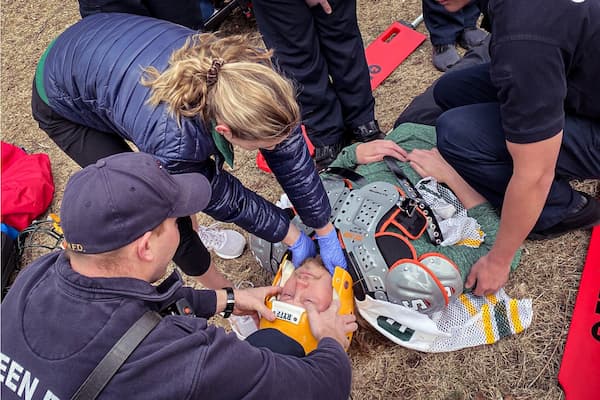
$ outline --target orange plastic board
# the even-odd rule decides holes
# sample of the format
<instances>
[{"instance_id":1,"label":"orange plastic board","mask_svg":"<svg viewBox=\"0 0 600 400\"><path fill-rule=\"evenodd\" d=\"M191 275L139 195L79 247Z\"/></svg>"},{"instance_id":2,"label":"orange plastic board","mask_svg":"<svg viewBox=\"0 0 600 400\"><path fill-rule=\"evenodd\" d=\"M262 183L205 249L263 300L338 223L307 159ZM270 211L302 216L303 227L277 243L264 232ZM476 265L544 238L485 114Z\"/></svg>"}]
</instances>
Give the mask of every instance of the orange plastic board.
<instances>
[{"instance_id":1,"label":"orange plastic board","mask_svg":"<svg viewBox=\"0 0 600 400\"><path fill-rule=\"evenodd\" d=\"M398 22L394 22L377 38L366 48L366 57L369 69L371 80L371 88L373 90L396 69L398 65L410 55L426 39L425 35L412 29L409 27Z\"/></svg>"},{"instance_id":2,"label":"orange plastic board","mask_svg":"<svg viewBox=\"0 0 600 400\"><path fill-rule=\"evenodd\" d=\"M566 400L587 400L600 398L600 226L596 226L593 231L574 309L558 378L559 382L563 389Z\"/></svg>"}]
</instances>

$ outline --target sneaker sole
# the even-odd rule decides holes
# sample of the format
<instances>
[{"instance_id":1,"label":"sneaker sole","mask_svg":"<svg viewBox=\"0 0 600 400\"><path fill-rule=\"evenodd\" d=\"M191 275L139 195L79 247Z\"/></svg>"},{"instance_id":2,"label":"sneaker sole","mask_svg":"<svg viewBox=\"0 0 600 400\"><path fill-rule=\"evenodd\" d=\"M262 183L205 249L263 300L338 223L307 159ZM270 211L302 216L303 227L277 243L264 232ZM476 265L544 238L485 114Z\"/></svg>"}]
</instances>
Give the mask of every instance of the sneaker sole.
<instances>
[{"instance_id":1,"label":"sneaker sole","mask_svg":"<svg viewBox=\"0 0 600 400\"><path fill-rule=\"evenodd\" d=\"M241 252L240 252L236 255L227 255L219 253L215 251L215 253L219 258L228 260L230 259L234 259L239 257L243 254L244 250L243 248Z\"/></svg>"}]
</instances>

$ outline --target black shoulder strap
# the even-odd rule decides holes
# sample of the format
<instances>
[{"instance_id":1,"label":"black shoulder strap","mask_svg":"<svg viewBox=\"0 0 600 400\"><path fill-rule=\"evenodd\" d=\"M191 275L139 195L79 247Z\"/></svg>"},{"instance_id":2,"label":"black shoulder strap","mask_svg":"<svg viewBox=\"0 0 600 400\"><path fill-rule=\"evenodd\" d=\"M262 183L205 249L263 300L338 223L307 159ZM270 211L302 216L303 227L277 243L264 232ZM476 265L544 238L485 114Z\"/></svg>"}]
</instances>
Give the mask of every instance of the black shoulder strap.
<instances>
[{"instance_id":1,"label":"black shoulder strap","mask_svg":"<svg viewBox=\"0 0 600 400\"><path fill-rule=\"evenodd\" d=\"M328 167L318 172L323 173L339 177L343 179L347 179L355 183L360 186L364 186L368 183L365 177L361 175L353 170L347 168L341 167Z\"/></svg>"},{"instance_id":2,"label":"black shoulder strap","mask_svg":"<svg viewBox=\"0 0 600 400\"><path fill-rule=\"evenodd\" d=\"M161 316L156 312L152 311L148 311L137 320L118 341L105 356L71 398L73 400L94 399L99 395L106 385L141 342L155 327L160 322Z\"/></svg>"},{"instance_id":3,"label":"black shoulder strap","mask_svg":"<svg viewBox=\"0 0 600 400\"><path fill-rule=\"evenodd\" d=\"M441 244L444 239L443 238L442 232L438 222L434 214L428 204L424 200L416 188L408 178L401 168L397 164L396 159L389 156L384 156L383 160L396 177L399 184L408 197L414 200L423 211L428 220L428 224L426 229L430 242L435 245Z\"/></svg>"}]
</instances>

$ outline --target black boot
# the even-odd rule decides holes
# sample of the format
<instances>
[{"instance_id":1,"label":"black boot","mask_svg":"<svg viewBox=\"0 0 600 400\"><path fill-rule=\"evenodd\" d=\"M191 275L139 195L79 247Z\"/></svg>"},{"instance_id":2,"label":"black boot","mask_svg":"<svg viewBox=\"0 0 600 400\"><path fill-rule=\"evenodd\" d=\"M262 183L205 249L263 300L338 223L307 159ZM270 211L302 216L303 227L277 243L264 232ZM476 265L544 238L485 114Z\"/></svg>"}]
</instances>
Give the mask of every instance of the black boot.
<instances>
[{"instance_id":1,"label":"black boot","mask_svg":"<svg viewBox=\"0 0 600 400\"><path fill-rule=\"evenodd\" d=\"M581 199L577 207L566 214L564 219L556 225L541 231L533 231L529 234L528 239L533 240L541 240L554 238L564 234L573 230L582 229L588 229L600 224L600 202L588 194L577 191Z\"/></svg>"},{"instance_id":2,"label":"black boot","mask_svg":"<svg viewBox=\"0 0 600 400\"><path fill-rule=\"evenodd\" d=\"M386 136L380 129L378 124L376 120L373 120L357 127L352 130L352 133L355 139L360 142L367 142L378 139L382 139Z\"/></svg>"},{"instance_id":3,"label":"black boot","mask_svg":"<svg viewBox=\"0 0 600 400\"><path fill-rule=\"evenodd\" d=\"M337 144L327 145L315 147L315 151L314 158L316 165L317 172L321 170L328 167L336 158L339 153L343 147L341 143L335 143Z\"/></svg>"}]
</instances>

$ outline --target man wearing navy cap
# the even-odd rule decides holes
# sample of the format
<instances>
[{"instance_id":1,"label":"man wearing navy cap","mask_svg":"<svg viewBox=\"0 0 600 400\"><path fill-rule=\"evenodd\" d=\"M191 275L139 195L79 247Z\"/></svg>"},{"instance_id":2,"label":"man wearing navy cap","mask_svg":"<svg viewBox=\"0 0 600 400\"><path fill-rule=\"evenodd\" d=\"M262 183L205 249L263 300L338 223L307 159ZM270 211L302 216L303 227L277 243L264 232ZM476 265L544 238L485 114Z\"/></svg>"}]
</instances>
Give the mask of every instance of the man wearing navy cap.
<instances>
[{"instance_id":1,"label":"man wearing navy cap","mask_svg":"<svg viewBox=\"0 0 600 400\"><path fill-rule=\"evenodd\" d=\"M67 244L67 250L53 252L37 260L21 272L1 306L0 388L2 398L67 399L72 396L115 344L148 311L156 311L156 325L126 359L99 394L99 398L113 399L254 398L349 398L351 367L343 348L347 329L356 330L355 323L337 315L335 307L311 315L311 325L320 342L317 349L304 359L286 356L254 347L219 328L207 325L207 319L218 312L241 315L258 312L272 321L275 315L264 305L264 297L276 294L280 289L271 287L236 290L230 289L201 291L183 287L176 271L158 285L151 284L162 277L178 246L177 218L195 214L208 204L211 195L209 182L200 173L170 175L151 155L137 152L120 154L105 158L73 175L66 186L61 206L61 223ZM171 306L184 299L186 306L180 316ZM188 315L193 311L198 318Z\"/></svg>"},{"instance_id":2,"label":"man wearing navy cap","mask_svg":"<svg viewBox=\"0 0 600 400\"><path fill-rule=\"evenodd\" d=\"M490 63L447 73L437 83L434 92L436 102L445 111L436 122L437 144L440 152L468 183L501 211L500 227L493 249L473 266L466 285L475 287L475 295L492 294L506 283L513 255L525 239L544 239L558 236L572 230L590 228L600 223L600 202L588 194L573 189L569 182L573 179L598 179L600 175L600 67L600 2L596 0L478 0L480 10L488 15L491 26ZM470 0L436 0L452 13L468 4Z\"/></svg>"}]
</instances>

